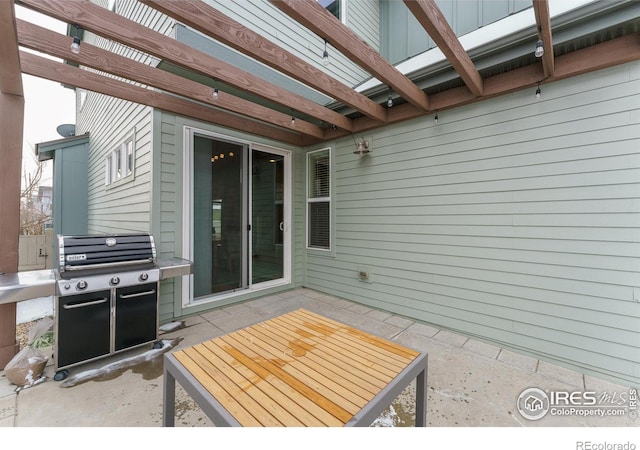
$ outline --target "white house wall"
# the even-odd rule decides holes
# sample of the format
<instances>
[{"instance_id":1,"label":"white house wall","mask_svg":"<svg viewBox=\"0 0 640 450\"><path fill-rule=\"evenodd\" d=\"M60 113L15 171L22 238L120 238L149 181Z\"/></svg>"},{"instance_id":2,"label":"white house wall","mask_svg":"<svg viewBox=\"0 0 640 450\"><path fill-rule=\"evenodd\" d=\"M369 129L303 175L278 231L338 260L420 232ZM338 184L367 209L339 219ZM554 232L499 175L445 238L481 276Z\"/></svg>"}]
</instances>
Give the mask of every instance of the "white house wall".
<instances>
[{"instance_id":1,"label":"white house wall","mask_svg":"<svg viewBox=\"0 0 640 450\"><path fill-rule=\"evenodd\" d=\"M354 146L352 138L338 141L335 154L335 258L325 252L307 251L306 286L430 323L623 382L640 382L640 63L637 62L542 86L542 98L536 100L532 89L440 113L437 126L432 115L375 131L367 136L373 152L363 157L353 154ZM369 281L360 281L357 275L363 268L371 273Z\"/></svg>"}]
</instances>

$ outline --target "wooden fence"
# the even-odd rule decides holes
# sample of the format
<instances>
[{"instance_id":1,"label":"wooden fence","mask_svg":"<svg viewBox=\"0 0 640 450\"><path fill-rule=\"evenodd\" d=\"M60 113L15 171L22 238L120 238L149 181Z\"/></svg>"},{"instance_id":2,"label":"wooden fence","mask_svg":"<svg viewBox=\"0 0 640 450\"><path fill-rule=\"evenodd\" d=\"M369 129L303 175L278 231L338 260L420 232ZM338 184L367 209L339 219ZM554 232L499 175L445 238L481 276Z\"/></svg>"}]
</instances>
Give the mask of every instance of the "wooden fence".
<instances>
[{"instance_id":1,"label":"wooden fence","mask_svg":"<svg viewBox=\"0 0 640 450\"><path fill-rule=\"evenodd\" d=\"M53 238L53 229L47 229L44 235L35 235L19 236L19 271L24 271L48 269L53 268L54 255Z\"/></svg>"}]
</instances>

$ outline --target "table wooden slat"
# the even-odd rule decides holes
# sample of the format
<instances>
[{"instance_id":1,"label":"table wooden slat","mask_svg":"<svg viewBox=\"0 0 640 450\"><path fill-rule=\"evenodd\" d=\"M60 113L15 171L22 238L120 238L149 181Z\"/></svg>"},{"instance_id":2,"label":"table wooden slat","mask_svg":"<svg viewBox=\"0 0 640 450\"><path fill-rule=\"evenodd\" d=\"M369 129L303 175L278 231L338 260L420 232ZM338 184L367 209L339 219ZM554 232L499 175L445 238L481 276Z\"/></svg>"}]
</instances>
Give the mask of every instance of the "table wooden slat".
<instances>
[{"instance_id":1,"label":"table wooden slat","mask_svg":"<svg viewBox=\"0 0 640 450\"><path fill-rule=\"evenodd\" d=\"M343 425L352 416L345 410L314 391L294 377L281 370L277 361L269 361L256 352L249 348L230 334L220 338L229 346L224 349L245 365L268 380L279 383L289 388L281 391L289 397L280 399L284 402L295 403L301 406L320 421L330 421L330 415Z\"/></svg>"},{"instance_id":2,"label":"table wooden slat","mask_svg":"<svg viewBox=\"0 0 640 450\"><path fill-rule=\"evenodd\" d=\"M212 340L200 344L211 350L215 355L223 360L237 371L243 373L250 384L256 386L269 400L269 406L272 402L278 405L278 409L273 408L272 413L276 414L280 421L285 422L286 418L285 414L279 413L280 409L285 409L288 413L292 415L303 425L307 425L315 422L316 426L323 425L334 426L340 422L328 414L324 415L319 418L311 414L305 409L297 404L289 401L289 397L291 393L291 388L277 379L269 379L265 378L265 371L260 367L257 374L224 349L225 344L216 340ZM249 391L246 385L238 384L237 389L241 391L245 390ZM253 395L259 401L259 394L255 394L251 390L249 393Z\"/></svg>"},{"instance_id":3,"label":"table wooden slat","mask_svg":"<svg viewBox=\"0 0 640 450\"><path fill-rule=\"evenodd\" d=\"M306 334L302 338L300 333L295 333L274 319L271 326L277 332L282 332L294 341L298 340L300 346L308 351L308 358L323 367L325 371L332 372L344 379L344 383L360 385L364 389L374 394L382 388L395 376L397 372L389 370L384 367L365 359L362 354L355 353L351 350L347 350L342 346L333 343L321 336L315 336L311 334Z\"/></svg>"},{"instance_id":4,"label":"table wooden slat","mask_svg":"<svg viewBox=\"0 0 640 450\"><path fill-rule=\"evenodd\" d=\"M298 356L291 355L289 348L276 340L266 341L262 339L266 337L255 332L255 328L246 331L246 335L255 338L258 345L272 356L281 355L283 361L286 361L282 369L328 399L339 405L352 414L354 414L362 408L373 395L359 387L352 387L348 388L338 382L340 375L332 379L322 374L327 371L321 366L313 362L311 353ZM307 356L305 359L300 356Z\"/></svg>"},{"instance_id":5,"label":"table wooden slat","mask_svg":"<svg viewBox=\"0 0 640 450\"><path fill-rule=\"evenodd\" d=\"M264 426L302 426L302 422L262 391L259 387L258 377L250 371L245 371L245 376L242 375L230 365L205 345L198 345L193 347L194 351L198 352L201 359L198 363L213 378L244 408ZM210 391L208 384L203 383L206 389Z\"/></svg>"},{"instance_id":6,"label":"table wooden slat","mask_svg":"<svg viewBox=\"0 0 640 450\"><path fill-rule=\"evenodd\" d=\"M290 326L297 326L294 331L301 334L310 333L326 346L332 346L339 349L347 361L358 361L362 364L372 369L376 374L390 376L395 376L413 357L399 361L396 355L391 356L383 350L370 343L360 341L356 339L343 330L325 327L321 328L316 324L310 324L307 319L290 316L282 319L289 321Z\"/></svg>"},{"instance_id":7,"label":"table wooden slat","mask_svg":"<svg viewBox=\"0 0 640 450\"><path fill-rule=\"evenodd\" d=\"M411 359L411 360L418 356L419 352L408 348L389 340L387 340L331 319L311 312L306 310L296 310L291 317L304 316L309 317L321 323L328 324L339 330L346 330L350 334L358 337L364 341L374 346L378 349L382 351L388 352L391 356L396 355L401 362Z\"/></svg>"},{"instance_id":8,"label":"table wooden slat","mask_svg":"<svg viewBox=\"0 0 640 450\"><path fill-rule=\"evenodd\" d=\"M173 353L176 359L213 397L220 404L211 412L225 410L243 426L343 426L376 398L375 404L380 404L380 395L421 353L333 320L305 310L298 310Z\"/></svg>"},{"instance_id":9,"label":"table wooden slat","mask_svg":"<svg viewBox=\"0 0 640 450\"><path fill-rule=\"evenodd\" d=\"M290 349L286 353L321 373L330 373L336 382L344 386L359 386L353 391L363 398L369 398L384 386L384 382L379 381L379 377L371 376L366 367L359 367L358 363L344 358L343 354L339 348L326 347L324 342L299 337L288 329L280 326L276 321L272 319L268 333L275 339L280 339L281 346L285 341ZM262 328L252 327L251 332L260 333Z\"/></svg>"},{"instance_id":10,"label":"table wooden slat","mask_svg":"<svg viewBox=\"0 0 640 450\"><path fill-rule=\"evenodd\" d=\"M245 408L238 402L234 396L225 391L207 371L198 365L196 361L192 359L190 353L192 350L186 349L185 351L176 355L176 359L187 368L210 393L221 402L228 411L240 422L248 426L261 426L260 422L247 412Z\"/></svg>"}]
</instances>

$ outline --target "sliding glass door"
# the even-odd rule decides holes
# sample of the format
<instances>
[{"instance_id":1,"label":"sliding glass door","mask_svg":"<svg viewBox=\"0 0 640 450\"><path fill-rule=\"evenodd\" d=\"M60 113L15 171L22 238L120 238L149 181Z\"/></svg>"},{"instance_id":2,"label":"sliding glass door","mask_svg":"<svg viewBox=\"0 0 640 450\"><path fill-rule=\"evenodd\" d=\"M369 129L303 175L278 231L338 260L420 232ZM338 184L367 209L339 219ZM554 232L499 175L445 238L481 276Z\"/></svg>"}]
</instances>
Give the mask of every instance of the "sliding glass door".
<instances>
[{"instance_id":1,"label":"sliding glass door","mask_svg":"<svg viewBox=\"0 0 640 450\"><path fill-rule=\"evenodd\" d=\"M289 240L288 234L289 196L288 153L266 148L252 148L248 145L201 134L194 133L192 137L192 188L191 253L193 262L192 299L197 300L213 298L288 280L290 271L288 254Z\"/></svg>"},{"instance_id":2,"label":"sliding glass door","mask_svg":"<svg viewBox=\"0 0 640 450\"><path fill-rule=\"evenodd\" d=\"M254 149L252 153L251 200L252 237L251 246L251 271L253 284L280 279L284 277L284 264L283 241L285 223L284 218L284 156Z\"/></svg>"}]
</instances>

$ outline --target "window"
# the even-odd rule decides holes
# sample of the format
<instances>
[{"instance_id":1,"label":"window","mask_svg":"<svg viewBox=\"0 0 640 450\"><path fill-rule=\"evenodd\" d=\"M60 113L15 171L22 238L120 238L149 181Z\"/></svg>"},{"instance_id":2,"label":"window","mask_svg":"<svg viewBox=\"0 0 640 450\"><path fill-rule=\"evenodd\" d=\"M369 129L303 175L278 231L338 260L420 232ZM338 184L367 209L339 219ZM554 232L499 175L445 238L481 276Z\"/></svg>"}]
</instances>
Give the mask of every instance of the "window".
<instances>
[{"instance_id":1,"label":"window","mask_svg":"<svg viewBox=\"0 0 640 450\"><path fill-rule=\"evenodd\" d=\"M131 138L125 142L124 147L124 151L123 151L125 159L124 160L124 172L125 176L129 176L133 174L134 159L133 146L133 138Z\"/></svg>"},{"instance_id":2,"label":"window","mask_svg":"<svg viewBox=\"0 0 640 450\"><path fill-rule=\"evenodd\" d=\"M341 12L341 6L342 0L317 0L321 5L337 18L342 21Z\"/></svg>"},{"instance_id":3,"label":"window","mask_svg":"<svg viewBox=\"0 0 640 450\"><path fill-rule=\"evenodd\" d=\"M114 181L120 180L122 177L122 147L121 147L113 151L114 171Z\"/></svg>"},{"instance_id":4,"label":"window","mask_svg":"<svg viewBox=\"0 0 640 450\"><path fill-rule=\"evenodd\" d=\"M112 156L111 154L106 156L105 163L105 184L107 185L111 184L112 180L112 173L113 173L112 169L113 165L112 160Z\"/></svg>"},{"instance_id":5,"label":"window","mask_svg":"<svg viewBox=\"0 0 640 450\"><path fill-rule=\"evenodd\" d=\"M131 180L133 177L135 160L134 137L132 136L105 157L105 184L109 185L116 182L130 178Z\"/></svg>"},{"instance_id":6,"label":"window","mask_svg":"<svg viewBox=\"0 0 640 450\"><path fill-rule=\"evenodd\" d=\"M330 249L331 208L331 182L330 178L331 172L330 149L325 149L308 153L307 158L307 219L308 223L307 238L307 246L310 248L328 250Z\"/></svg>"}]
</instances>

